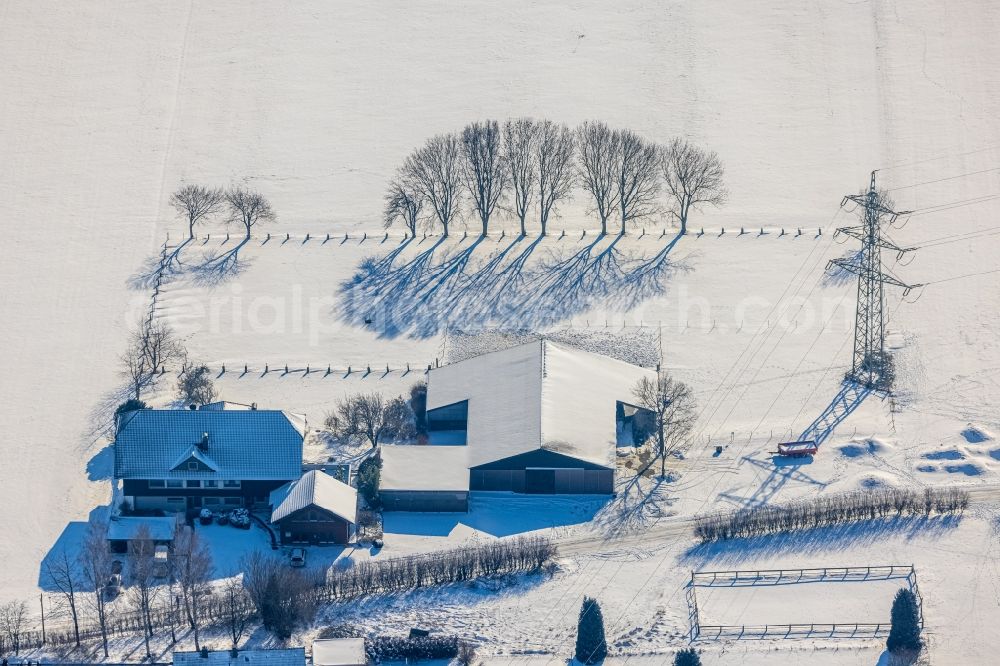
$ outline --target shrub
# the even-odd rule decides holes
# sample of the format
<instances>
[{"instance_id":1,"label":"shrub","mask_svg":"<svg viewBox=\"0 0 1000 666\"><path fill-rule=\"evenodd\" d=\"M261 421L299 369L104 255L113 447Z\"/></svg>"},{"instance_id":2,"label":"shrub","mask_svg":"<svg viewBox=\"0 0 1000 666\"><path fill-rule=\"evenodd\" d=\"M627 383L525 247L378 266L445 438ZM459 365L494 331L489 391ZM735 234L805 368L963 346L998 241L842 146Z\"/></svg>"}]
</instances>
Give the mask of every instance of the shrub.
<instances>
[{"instance_id":1,"label":"shrub","mask_svg":"<svg viewBox=\"0 0 1000 666\"><path fill-rule=\"evenodd\" d=\"M594 598L584 597L578 621L578 632L575 650L575 659L584 664L595 664L605 659L607 655L607 648L603 618L599 604Z\"/></svg>"},{"instance_id":2,"label":"shrub","mask_svg":"<svg viewBox=\"0 0 1000 666\"><path fill-rule=\"evenodd\" d=\"M380 482L380 471L382 466L382 462L378 454L367 458L359 465L357 477L358 490L370 508L377 509L381 507L381 502L379 494Z\"/></svg>"},{"instance_id":3,"label":"shrub","mask_svg":"<svg viewBox=\"0 0 1000 666\"><path fill-rule=\"evenodd\" d=\"M374 662L431 659L452 659L459 655L459 643L456 636L432 636L408 638L402 637L377 636L365 639L365 647L368 658Z\"/></svg>"}]
</instances>

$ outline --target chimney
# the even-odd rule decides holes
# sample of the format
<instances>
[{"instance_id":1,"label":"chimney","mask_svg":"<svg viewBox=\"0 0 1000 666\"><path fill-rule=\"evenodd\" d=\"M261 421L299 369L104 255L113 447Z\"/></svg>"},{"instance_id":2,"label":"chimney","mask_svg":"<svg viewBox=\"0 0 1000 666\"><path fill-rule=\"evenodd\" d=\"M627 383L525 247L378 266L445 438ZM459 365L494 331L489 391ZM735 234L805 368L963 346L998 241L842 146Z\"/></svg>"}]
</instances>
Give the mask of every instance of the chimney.
<instances>
[{"instance_id":1,"label":"chimney","mask_svg":"<svg viewBox=\"0 0 1000 666\"><path fill-rule=\"evenodd\" d=\"M206 432L204 432L198 445L199 449L204 452L207 452L209 447L209 434Z\"/></svg>"},{"instance_id":2,"label":"chimney","mask_svg":"<svg viewBox=\"0 0 1000 666\"><path fill-rule=\"evenodd\" d=\"M207 647L202 647L200 653L200 657L203 659L208 659L209 655L209 651Z\"/></svg>"},{"instance_id":3,"label":"chimney","mask_svg":"<svg viewBox=\"0 0 1000 666\"><path fill-rule=\"evenodd\" d=\"M254 411L258 409L257 404L258 403L255 402L251 403L251 410L255 410Z\"/></svg>"}]
</instances>

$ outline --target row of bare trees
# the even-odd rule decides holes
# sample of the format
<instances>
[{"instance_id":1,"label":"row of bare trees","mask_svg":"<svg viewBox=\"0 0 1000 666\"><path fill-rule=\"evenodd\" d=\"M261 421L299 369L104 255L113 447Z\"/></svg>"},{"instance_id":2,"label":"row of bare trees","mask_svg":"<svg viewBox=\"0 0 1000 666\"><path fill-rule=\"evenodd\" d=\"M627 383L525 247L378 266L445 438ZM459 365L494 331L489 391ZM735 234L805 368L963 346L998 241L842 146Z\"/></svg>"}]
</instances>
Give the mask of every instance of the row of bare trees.
<instances>
[{"instance_id":1,"label":"row of bare trees","mask_svg":"<svg viewBox=\"0 0 1000 666\"><path fill-rule=\"evenodd\" d=\"M255 610L239 580L229 580L218 593L212 591L210 584L214 574L214 565L209 547L190 528L179 528L175 536L167 573L158 569L155 559L155 542L146 527L141 526L128 545L127 566L118 573L106 536L106 523L95 519L90 522L78 552L74 553L64 549L50 555L43 564L42 573L47 582L57 593L61 613L68 618L71 630L63 635L49 631L49 642L72 642L78 647L86 638L100 638L106 658L110 636L119 633L141 633L148 659L150 655L150 641L158 630L168 630L174 642L178 630L190 631L196 649L200 649L200 632L204 624L224 625L235 648L245 634ZM124 597L115 600L109 593L108 584L114 575L123 575ZM6 627L0 615L0 631ZM10 640L9 644L16 645L19 641Z\"/></svg>"},{"instance_id":2,"label":"row of bare trees","mask_svg":"<svg viewBox=\"0 0 1000 666\"><path fill-rule=\"evenodd\" d=\"M766 505L725 513L698 517L695 526L695 534L705 542L789 532L873 519L903 517L927 517L934 514L943 515L962 513L969 505L969 495L967 491L955 488L927 488L922 491L896 488L882 488L859 492L851 492L780 505Z\"/></svg>"},{"instance_id":3,"label":"row of bare trees","mask_svg":"<svg viewBox=\"0 0 1000 666\"><path fill-rule=\"evenodd\" d=\"M196 184L180 186L171 196L170 203L187 224L189 239L194 239L196 226L214 218L218 218L225 223L241 226L245 232L245 240L249 240L253 228L259 224L276 222L277 217L268 199L258 191L239 186L232 186L226 189L208 187Z\"/></svg>"},{"instance_id":4,"label":"row of bare trees","mask_svg":"<svg viewBox=\"0 0 1000 666\"><path fill-rule=\"evenodd\" d=\"M141 529L130 545L123 598L113 601L105 587L115 570L102 521L91 521L78 553L63 551L46 558L42 573L59 595L71 623L71 631L49 628L48 643L80 643L85 640L99 638L106 658L110 636L123 634L142 635L148 659L150 639L167 630L175 643L178 631L189 632L199 650L201 632L205 627L224 628L234 648L238 646L256 618L279 637L288 637L296 626L311 621L319 604L356 599L370 595L402 592L423 587L535 571L549 563L556 555L555 545L543 537L525 536L431 554L360 563L326 572L291 569L281 558L255 551L242 560L243 574L213 588L214 565L208 547L192 529L180 528L175 537L168 584L159 579L153 563L154 541ZM0 644L14 651L41 645L40 633L32 628L26 603L19 601L0 606Z\"/></svg>"},{"instance_id":5,"label":"row of bare trees","mask_svg":"<svg viewBox=\"0 0 1000 666\"><path fill-rule=\"evenodd\" d=\"M622 234L635 221L670 210L685 233L690 212L704 204L721 205L726 199L723 165L716 154L678 138L665 145L655 144L629 129L615 129L600 121L587 121L574 130L553 121L518 118L501 123L493 119L470 123L460 132L436 135L408 156L390 183L385 199L384 222L387 227L401 221L412 236L421 225L439 226L446 237L452 225L466 210L479 220L484 236L498 210L518 218L522 236L527 233L527 219L534 213L543 236L559 205L571 196L575 186L585 190L605 235L612 220L618 219Z\"/></svg>"}]
</instances>

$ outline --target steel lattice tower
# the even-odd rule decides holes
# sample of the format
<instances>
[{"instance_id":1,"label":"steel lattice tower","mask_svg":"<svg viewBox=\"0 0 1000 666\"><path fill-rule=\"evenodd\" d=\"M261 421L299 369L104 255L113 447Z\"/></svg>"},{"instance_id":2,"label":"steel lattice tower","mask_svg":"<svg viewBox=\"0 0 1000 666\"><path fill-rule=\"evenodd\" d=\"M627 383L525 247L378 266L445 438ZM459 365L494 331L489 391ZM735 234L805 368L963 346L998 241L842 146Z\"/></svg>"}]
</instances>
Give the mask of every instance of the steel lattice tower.
<instances>
[{"instance_id":1,"label":"steel lattice tower","mask_svg":"<svg viewBox=\"0 0 1000 666\"><path fill-rule=\"evenodd\" d=\"M906 211L897 212L888 207L884 195L878 193L873 170L867 192L843 197L841 207L853 202L862 209L862 225L837 229L834 235L843 234L862 241L861 251L854 257L832 260L828 266L836 266L858 276L854 350L850 378L866 387L879 387L886 374L888 362L884 348L885 336L885 308L884 285L888 284L903 288L904 294L917 285L906 284L886 272L881 262L881 250L886 249L894 251L900 255L915 248L900 248L883 235L881 227L884 221L891 222Z\"/></svg>"}]
</instances>

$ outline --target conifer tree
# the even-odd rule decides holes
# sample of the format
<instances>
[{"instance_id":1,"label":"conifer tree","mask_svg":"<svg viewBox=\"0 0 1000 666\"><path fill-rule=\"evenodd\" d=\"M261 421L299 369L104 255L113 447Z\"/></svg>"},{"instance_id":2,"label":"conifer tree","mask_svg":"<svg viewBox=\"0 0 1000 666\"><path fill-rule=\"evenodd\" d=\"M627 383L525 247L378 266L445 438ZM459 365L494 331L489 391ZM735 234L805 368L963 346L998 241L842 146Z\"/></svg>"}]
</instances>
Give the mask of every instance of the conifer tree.
<instances>
[{"instance_id":1,"label":"conifer tree","mask_svg":"<svg viewBox=\"0 0 1000 666\"><path fill-rule=\"evenodd\" d=\"M891 611L891 627L887 642L887 649L894 654L910 652L919 652L921 648L919 612L916 597L910 589L902 588L897 593L894 599Z\"/></svg>"},{"instance_id":2,"label":"conifer tree","mask_svg":"<svg viewBox=\"0 0 1000 666\"><path fill-rule=\"evenodd\" d=\"M578 634L576 643L575 658L582 664L596 664L604 660L607 655L607 648L603 616L597 600L589 597L584 597L578 621Z\"/></svg>"},{"instance_id":3,"label":"conifer tree","mask_svg":"<svg viewBox=\"0 0 1000 666\"><path fill-rule=\"evenodd\" d=\"M696 651L692 648L685 648L675 654L673 666L701 666L702 663Z\"/></svg>"}]
</instances>

